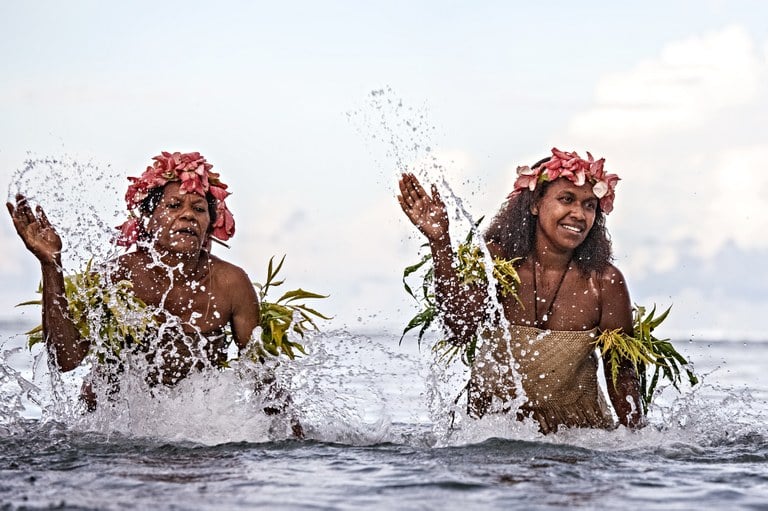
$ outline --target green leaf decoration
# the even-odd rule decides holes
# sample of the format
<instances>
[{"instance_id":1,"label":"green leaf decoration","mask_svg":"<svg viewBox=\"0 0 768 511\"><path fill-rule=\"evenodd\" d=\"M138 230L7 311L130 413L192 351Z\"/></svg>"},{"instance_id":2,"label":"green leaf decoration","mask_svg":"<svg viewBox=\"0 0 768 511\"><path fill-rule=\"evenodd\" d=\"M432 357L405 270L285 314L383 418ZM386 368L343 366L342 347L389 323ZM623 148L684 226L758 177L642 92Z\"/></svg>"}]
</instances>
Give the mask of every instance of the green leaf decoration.
<instances>
[{"instance_id":1,"label":"green leaf decoration","mask_svg":"<svg viewBox=\"0 0 768 511\"><path fill-rule=\"evenodd\" d=\"M635 305L633 309L633 334L629 335L618 330L603 331L598 337L596 343L607 362L611 364L611 382L615 388L618 382L618 373L619 365L622 360L629 360L640 378L641 398L644 412L647 413L660 378L667 379L679 392L682 372L686 373L689 385L694 387L698 382L698 378L692 369L691 365L674 347L668 339L659 339L653 335L654 330L668 317L671 307L655 318L656 305L646 314L646 307Z\"/></svg>"},{"instance_id":2,"label":"green leaf decoration","mask_svg":"<svg viewBox=\"0 0 768 511\"><path fill-rule=\"evenodd\" d=\"M276 356L284 355L293 360L299 352L306 356L305 346L289 339L289 332L303 338L309 330L319 331L315 319L332 319L302 302L309 299L322 299L328 296L305 290L300 288L285 292L276 301L269 301L268 296L269 290L280 286L285 283L285 279L277 280L277 276L283 266L286 257L284 254L276 266L274 262L274 256L270 258L267 269L267 275L263 284L256 282L252 283L259 294L261 313L261 324L262 332L258 343L254 343L247 355L254 360L263 359L266 355Z\"/></svg>"},{"instance_id":3,"label":"green leaf decoration","mask_svg":"<svg viewBox=\"0 0 768 511\"><path fill-rule=\"evenodd\" d=\"M434 268L431 252L421 257L419 262L404 269L402 278L405 291L419 303L421 309L408 323L401 334L400 343L409 331L419 327L418 340L419 347L426 332L438 315L438 311L434 291ZM460 280L465 285L475 285L488 286L488 277L481 247L472 243L474 231L484 219L480 218L463 242L457 246L457 269ZM513 297L519 302L519 293L520 279L515 266L519 258L510 260L494 257L492 275L499 293L504 297ZM455 338L444 339L436 342L432 349L439 354L438 360L450 363L458 357L465 364L470 366L474 359L478 341L476 335L468 341L463 342ZM417 296L408 282L409 277L421 275L421 295ZM429 244L423 244L420 249L428 248Z\"/></svg>"},{"instance_id":4,"label":"green leaf decoration","mask_svg":"<svg viewBox=\"0 0 768 511\"><path fill-rule=\"evenodd\" d=\"M106 280L102 274L92 270L92 260L89 260L83 272L63 277L70 318L82 338L92 340L91 349L102 363L109 356L118 357L127 343L143 344L148 329L157 327L152 312L142 301L135 297L131 281L124 280L105 285ZM29 348L44 341L42 324L26 332ZM16 306L42 305L42 300L30 300ZM42 294L42 283L36 292Z\"/></svg>"},{"instance_id":5,"label":"green leaf decoration","mask_svg":"<svg viewBox=\"0 0 768 511\"><path fill-rule=\"evenodd\" d=\"M127 344L143 344L148 333L158 326L154 318L153 310L133 295L132 282L125 280L109 284L101 274L92 270L92 259L83 272L63 277L70 318L83 339L91 339L91 350L102 363L108 358L117 359ZM285 260L284 255L275 266L273 257L269 259L265 284L253 283L260 300L262 333L258 344L250 355L255 359L268 355L277 356L284 355L293 360L298 353L306 355L303 345L290 339L289 332L303 338L309 330L319 331L316 319L332 319L304 303L305 300L326 298L327 296L299 288L284 293L275 301L270 301L267 296L270 289L281 286L286 280L276 280ZM29 348L44 341L42 324L26 332ZM41 305L43 300L29 300L16 306ZM36 292L42 294L42 283Z\"/></svg>"}]
</instances>

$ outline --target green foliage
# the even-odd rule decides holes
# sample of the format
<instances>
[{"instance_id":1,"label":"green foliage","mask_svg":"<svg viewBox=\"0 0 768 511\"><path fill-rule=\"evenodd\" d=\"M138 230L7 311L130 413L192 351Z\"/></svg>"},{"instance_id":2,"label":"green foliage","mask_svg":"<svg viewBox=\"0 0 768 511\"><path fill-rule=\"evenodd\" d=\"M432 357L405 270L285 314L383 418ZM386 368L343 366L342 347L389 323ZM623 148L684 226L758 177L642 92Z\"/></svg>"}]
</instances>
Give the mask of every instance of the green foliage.
<instances>
[{"instance_id":1,"label":"green foliage","mask_svg":"<svg viewBox=\"0 0 768 511\"><path fill-rule=\"evenodd\" d=\"M300 288L283 293L278 299L273 302L268 300L267 296L269 289L281 286L286 280L277 280L278 274L282 268L285 258L285 254L276 266L272 265L274 257L269 260L265 284L253 283L259 294L261 317L261 325L262 330L259 344L255 346L249 356L254 359L263 357L267 354L274 356L285 355L291 359L295 359L296 351L306 355L303 345L289 339L289 332L293 332L303 339L308 330L319 330L314 318L331 319L303 303L303 300L326 298L328 296L306 291Z\"/></svg>"},{"instance_id":2,"label":"green foliage","mask_svg":"<svg viewBox=\"0 0 768 511\"><path fill-rule=\"evenodd\" d=\"M65 276L64 283L70 318L82 338L99 340L91 346L100 346L98 354L101 360L106 353L118 357L127 341L141 344L148 329L155 326L154 318L144 303L135 297L131 282L124 280L106 285L101 274L92 270L92 260L87 263L83 272ZM27 332L29 349L43 341L43 328L41 324ZM17 306L34 305L42 305L42 300L33 300L18 304ZM42 284L37 291L42 294Z\"/></svg>"},{"instance_id":3,"label":"green foliage","mask_svg":"<svg viewBox=\"0 0 768 511\"><path fill-rule=\"evenodd\" d=\"M64 278L65 290L70 318L82 338L94 340L92 346L103 363L105 354L117 358L127 343L142 344L149 330L158 328L152 311L134 295L132 282L125 280L105 285L103 275L90 271L93 262L89 261L84 271ZM253 283L259 293L261 316L261 342L255 349L254 357L287 355L292 360L296 355L296 351L307 354L302 344L289 340L289 331L303 338L308 330L318 330L315 318L331 319L302 302L307 299L325 298L326 296L300 289L288 290L273 302L267 298L268 291L283 284L285 280L276 280L285 259L285 255L276 266L272 266L274 257L269 260L265 284ZM43 341L43 329L42 324L26 332L29 348ZM32 300L17 305L42 305L42 300ZM42 293L41 285L37 292Z\"/></svg>"},{"instance_id":4,"label":"green foliage","mask_svg":"<svg viewBox=\"0 0 768 511\"><path fill-rule=\"evenodd\" d=\"M434 268L431 252L421 257L419 262L404 269L403 276L404 290L420 304L421 309L408 323L403 331L400 342L409 331L419 327L418 342L420 347L423 336L439 314L434 292ZM472 244L473 231L469 232L464 242L457 247L457 274L462 284L487 286L488 278L482 250L479 246ZM439 354L439 360L450 363L458 356L465 365L470 366L475 357L478 340L477 336L473 336L469 341L461 341L456 338L443 339L434 344L433 351ZM509 260L493 257L493 274L499 294L505 297L513 297L519 301L518 292L520 281L515 265L518 259ZM408 277L422 270L421 292L418 297L408 283ZM428 242L419 248L429 248ZM482 222L482 218L476 223L475 228Z\"/></svg>"},{"instance_id":5,"label":"green foliage","mask_svg":"<svg viewBox=\"0 0 768 511\"><path fill-rule=\"evenodd\" d=\"M635 305L633 312L633 332L631 336L617 330L602 331L596 342L606 361L610 365L612 383L615 389L618 382L618 373L622 360L629 360L640 377L641 395L644 412L647 413L660 377L667 379L679 392L681 380L681 369L687 374L689 384L692 386L698 383L698 379L691 369L689 363L674 347L668 339L659 339L653 335L653 331L668 317L671 307L659 316L655 318L656 306L646 315L645 307ZM653 371L649 380L647 373Z\"/></svg>"}]
</instances>

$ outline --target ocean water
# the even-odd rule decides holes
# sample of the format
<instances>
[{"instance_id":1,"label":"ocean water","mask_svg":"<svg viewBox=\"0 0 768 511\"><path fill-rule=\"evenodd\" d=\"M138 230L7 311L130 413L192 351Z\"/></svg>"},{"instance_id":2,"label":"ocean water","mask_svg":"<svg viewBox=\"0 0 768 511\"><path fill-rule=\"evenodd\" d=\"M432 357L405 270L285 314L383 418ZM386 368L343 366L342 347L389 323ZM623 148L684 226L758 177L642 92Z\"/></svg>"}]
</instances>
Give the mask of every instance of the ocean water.
<instances>
[{"instance_id":1,"label":"ocean water","mask_svg":"<svg viewBox=\"0 0 768 511\"><path fill-rule=\"evenodd\" d=\"M80 375L67 375L60 386L49 386L44 360L22 347L18 332L4 331L0 387L4 401L0 421L0 509L468 509L635 509L768 509L768 378L764 371L768 355L768 343L681 341L677 348L693 360L703 383L695 388L664 389L649 416L650 425L639 431L566 430L550 436L539 435L534 425L496 418L481 421L459 420L449 429L448 412L463 372L437 369L429 351L393 334L366 335L340 331L322 334L309 341L310 356L276 370L293 395L295 412L306 430L306 440L294 440L284 422L262 414L244 376L228 372L191 377L171 392L150 398L142 394L129 396L114 409L83 415L72 408Z\"/></svg>"}]
</instances>

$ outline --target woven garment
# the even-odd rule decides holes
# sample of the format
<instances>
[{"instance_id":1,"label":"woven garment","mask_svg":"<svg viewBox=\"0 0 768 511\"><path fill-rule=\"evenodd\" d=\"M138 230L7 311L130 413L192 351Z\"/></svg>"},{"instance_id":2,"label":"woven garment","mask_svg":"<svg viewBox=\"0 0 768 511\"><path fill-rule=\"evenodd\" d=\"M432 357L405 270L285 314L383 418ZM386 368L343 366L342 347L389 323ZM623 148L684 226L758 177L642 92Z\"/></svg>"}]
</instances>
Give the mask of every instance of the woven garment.
<instances>
[{"instance_id":1,"label":"woven garment","mask_svg":"<svg viewBox=\"0 0 768 511\"><path fill-rule=\"evenodd\" d=\"M582 331L553 331L524 326L511 325L507 337L501 329L484 335L484 342L473 365L469 389L469 414L480 417L488 413L509 413L511 402L516 398L516 385L511 364L515 364L515 368L521 379L526 398L517 414L535 418L544 434L555 430L560 426L577 427L610 428L614 427L612 416L597 382L598 363L595 348L596 330Z\"/></svg>"}]
</instances>

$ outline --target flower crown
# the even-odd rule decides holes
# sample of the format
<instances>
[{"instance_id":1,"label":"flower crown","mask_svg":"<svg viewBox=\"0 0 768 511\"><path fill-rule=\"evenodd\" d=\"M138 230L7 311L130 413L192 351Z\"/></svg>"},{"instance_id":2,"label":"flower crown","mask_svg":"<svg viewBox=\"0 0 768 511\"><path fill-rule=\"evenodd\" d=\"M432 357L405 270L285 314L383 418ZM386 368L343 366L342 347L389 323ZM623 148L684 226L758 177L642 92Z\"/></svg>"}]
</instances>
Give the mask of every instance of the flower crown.
<instances>
[{"instance_id":1,"label":"flower crown","mask_svg":"<svg viewBox=\"0 0 768 511\"><path fill-rule=\"evenodd\" d=\"M118 227L120 234L116 242L120 246L130 247L137 241L144 228L140 220L141 216L140 205L152 189L165 186L168 182L181 181L180 193L195 193L205 198L208 191L216 200L216 219L212 226L212 236L221 241L225 241L232 237L235 231L235 224L233 216L227 207L225 200L231 193L226 191L227 185L219 181L219 174L211 171L213 167L200 153L161 152L161 155L155 156L153 165L149 166L140 177L127 177L130 182L125 198L129 212L129 219Z\"/></svg>"},{"instance_id":2,"label":"flower crown","mask_svg":"<svg viewBox=\"0 0 768 511\"><path fill-rule=\"evenodd\" d=\"M588 159L584 160L575 152L565 152L553 147L551 159L533 168L527 166L517 167L518 176L515 182L513 191L509 197L514 197L526 189L534 191L537 185L542 182L553 181L559 178L566 178L578 186L582 186L588 182L592 185L592 191L599 200L601 210L607 215L612 211L616 184L620 179L616 174L606 174L603 168L605 159L594 160L591 154L587 152Z\"/></svg>"}]
</instances>

